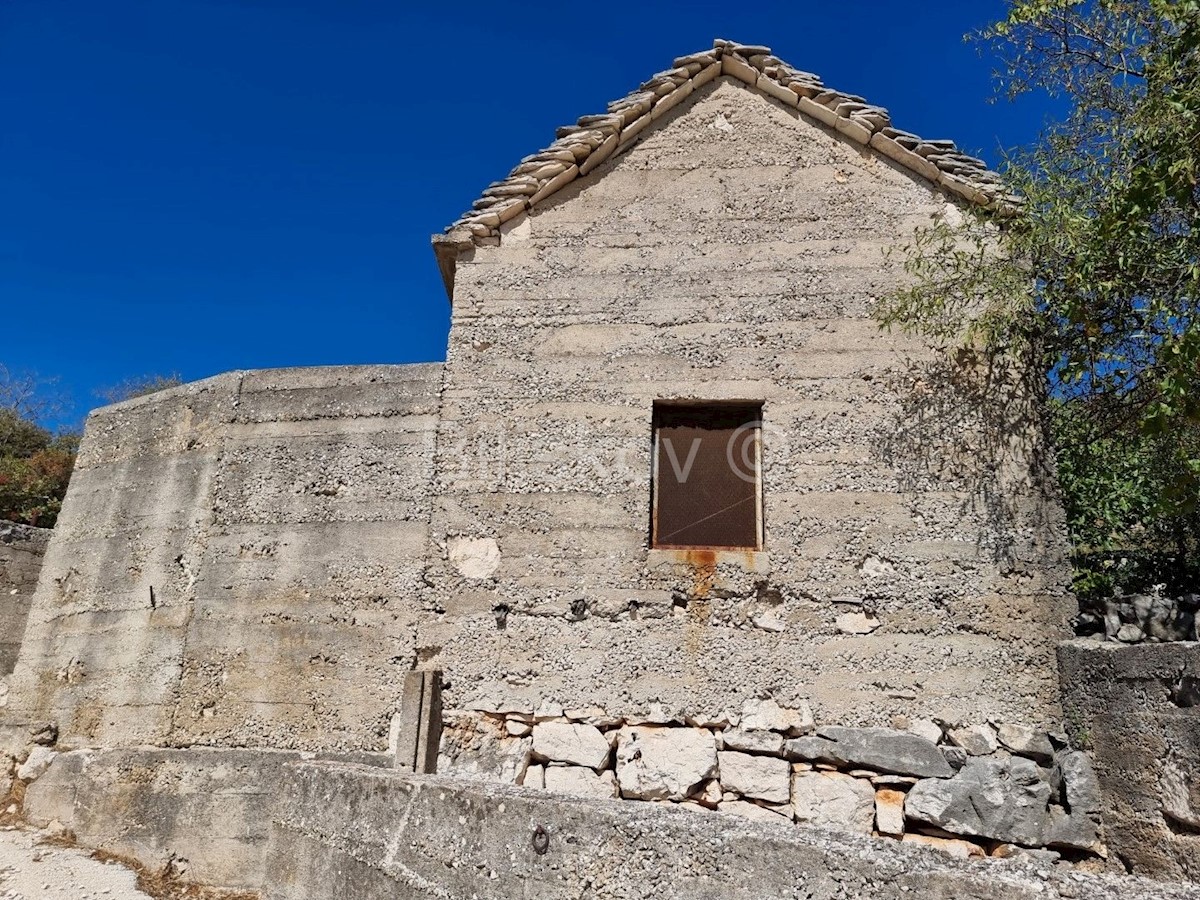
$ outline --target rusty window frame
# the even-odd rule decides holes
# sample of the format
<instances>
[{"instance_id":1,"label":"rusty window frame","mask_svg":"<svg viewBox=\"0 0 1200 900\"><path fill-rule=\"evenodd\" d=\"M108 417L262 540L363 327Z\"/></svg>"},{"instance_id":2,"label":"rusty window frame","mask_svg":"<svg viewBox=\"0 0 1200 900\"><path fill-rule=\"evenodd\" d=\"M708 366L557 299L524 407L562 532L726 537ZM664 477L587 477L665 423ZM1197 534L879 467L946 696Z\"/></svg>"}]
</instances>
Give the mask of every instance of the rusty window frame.
<instances>
[{"instance_id":1,"label":"rusty window frame","mask_svg":"<svg viewBox=\"0 0 1200 900\"><path fill-rule=\"evenodd\" d=\"M762 464L762 401L656 401L653 408L650 531L650 548L691 550L698 549L752 551L762 550L764 542ZM729 467L711 467L699 473L702 483L716 484L725 476L753 486L749 489L740 489L744 495L737 503L747 502L753 506L752 522L744 519L736 529L720 534L720 528L712 529L707 536L714 539L701 542L672 540L681 529L675 528L671 534L660 534L660 520L666 520L665 528L678 523L672 520L679 507L662 516L662 504L688 503L687 499L678 501L672 491L677 491L682 484L673 479L666 492L660 463L663 453L661 441L663 430L672 428L686 428L711 430L725 434L718 444L726 454L731 453L728 443L739 432L748 431L744 438L753 452L753 478L740 477ZM679 454L675 453L671 464L677 475L681 461L685 463L685 480L693 474ZM712 445L707 445L708 456L711 463ZM731 480L728 484L736 489L737 485ZM717 456L728 461L730 456ZM717 509L712 516L724 511Z\"/></svg>"}]
</instances>

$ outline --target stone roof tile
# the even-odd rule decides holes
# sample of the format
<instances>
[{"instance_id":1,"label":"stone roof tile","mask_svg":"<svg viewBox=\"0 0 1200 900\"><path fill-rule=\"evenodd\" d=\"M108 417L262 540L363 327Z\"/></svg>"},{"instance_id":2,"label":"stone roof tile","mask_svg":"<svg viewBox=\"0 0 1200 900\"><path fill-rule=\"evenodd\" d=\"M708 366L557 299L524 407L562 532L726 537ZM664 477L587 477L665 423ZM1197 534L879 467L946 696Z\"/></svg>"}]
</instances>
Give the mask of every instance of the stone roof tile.
<instances>
[{"instance_id":1,"label":"stone roof tile","mask_svg":"<svg viewBox=\"0 0 1200 900\"><path fill-rule=\"evenodd\" d=\"M858 96L827 88L817 75L799 70L772 55L769 47L717 39L712 50L684 55L673 60L673 68L655 74L629 94L608 104L606 113L583 116L575 124L557 128L556 140L547 148L524 158L508 177L491 184L472 208L433 240L448 292L452 294L454 259L469 246L494 246L499 240L501 225L545 200L578 176L587 174L619 150L625 149L648 124L685 99L694 89L720 75L732 76L836 130L857 143L867 145L958 198L992 208L1011 208L1017 198L1006 192L999 176L988 170L982 161L962 153L951 140L927 140L892 127L889 112Z\"/></svg>"}]
</instances>

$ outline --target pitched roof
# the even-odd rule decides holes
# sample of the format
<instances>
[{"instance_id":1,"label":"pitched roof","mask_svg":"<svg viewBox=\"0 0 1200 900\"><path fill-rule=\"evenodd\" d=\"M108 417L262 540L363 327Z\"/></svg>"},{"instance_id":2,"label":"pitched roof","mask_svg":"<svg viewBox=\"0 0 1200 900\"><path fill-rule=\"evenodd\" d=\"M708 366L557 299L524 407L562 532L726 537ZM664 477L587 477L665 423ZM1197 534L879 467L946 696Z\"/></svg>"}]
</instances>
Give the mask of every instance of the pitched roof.
<instances>
[{"instance_id":1,"label":"pitched roof","mask_svg":"<svg viewBox=\"0 0 1200 900\"><path fill-rule=\"evenodd\" d=\"M852 141L870 147L955 196L986 207L1004 206L1017 201L982 160L963 154L951 140L927 140L893 127L888 110L868 103L864 98L829 89L817 75L796 69L771 54L770 48L716 39L713 49L676 58L671 69L658 73L623 98L610 102L605 113L584 116L574 125L559 127L553 144L524 158L505 179L492 183L466 213L432 240L448 293L452 296L454 264L459 253L472 247L498 245L501 225L539 204L576 178L586 175L610 157L631 147L638 134L700 87L721 75L731 76L843 134Z\"/></svg>"}]
</instances>

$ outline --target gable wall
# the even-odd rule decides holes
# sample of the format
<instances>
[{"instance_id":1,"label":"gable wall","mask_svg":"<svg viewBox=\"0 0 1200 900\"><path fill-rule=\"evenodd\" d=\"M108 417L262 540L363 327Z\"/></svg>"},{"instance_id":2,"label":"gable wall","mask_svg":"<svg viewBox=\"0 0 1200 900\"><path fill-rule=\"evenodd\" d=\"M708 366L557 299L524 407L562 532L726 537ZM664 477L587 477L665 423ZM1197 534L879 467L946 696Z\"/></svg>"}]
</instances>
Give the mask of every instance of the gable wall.
<instances>
[{"instance_id":1,"label":"gable wall","mask_svg":"<svg viewBox=\"0 0 1200 900\"><path fill-rule=\"evenodd\" d=\"M810 700L819 723L885 724L899 717L938 716L950 722L1048 722L1058 712L1053 650L1074 607L1066 593L1060 514L1029 471L1044 464L1028 392L1013 384L978 388L965 368L947 374L919 341L880 333L867 309L898 277L883 251L948 208L931 186L724 77L699 91L630 150L510 225L499 247L480 248L458 263L438 456L429 583L442 615L417 634L427 663L447 670L450 705L556 702L628 715L658 702L679 713L737 709L745 698L771 693L783 704ZM708 560L648 549L651 404L667 398L763 400L766 425L765 492L766 552ZM864 601L878 608L879 628L869 635L845 634L837 622ZM497 606L512 608L503 630L495 622ZM500 559L479 565L494 540Z\"/></svg>"}]
</instances>

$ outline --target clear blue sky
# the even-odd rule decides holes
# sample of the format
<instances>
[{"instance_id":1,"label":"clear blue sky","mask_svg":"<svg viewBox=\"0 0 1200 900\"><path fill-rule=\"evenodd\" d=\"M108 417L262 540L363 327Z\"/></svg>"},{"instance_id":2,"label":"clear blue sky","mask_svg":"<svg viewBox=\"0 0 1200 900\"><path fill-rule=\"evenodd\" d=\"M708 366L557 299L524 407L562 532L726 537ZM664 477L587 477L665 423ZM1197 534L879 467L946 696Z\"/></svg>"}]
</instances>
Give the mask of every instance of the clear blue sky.
<instances>
[{"instance_id":1,"label":"clear blue sky","mask_svg":"<svg viewBox=\"0 0 1200 900\"><path fill-rule=\"evenodd\" d=\"M428 241L523 156L553 140L554 127L594 113L684 52L709 48L715 36L769 45L788 62L821 75L827 84L889 107L897 126L930 137L950 137L994 163L1000 149L1033 139L1046 112L1039 102L991 104L993 62L962 41L962 34L1003 13L1003 0L658 3L550 4L329 0L0 0L0 364L55 379L72 404L62 421L77 421L99 402L94 391L137 375L178 372L186 381L237 368L442 359L450 312Z\"/></svg>"}]
</instances>

